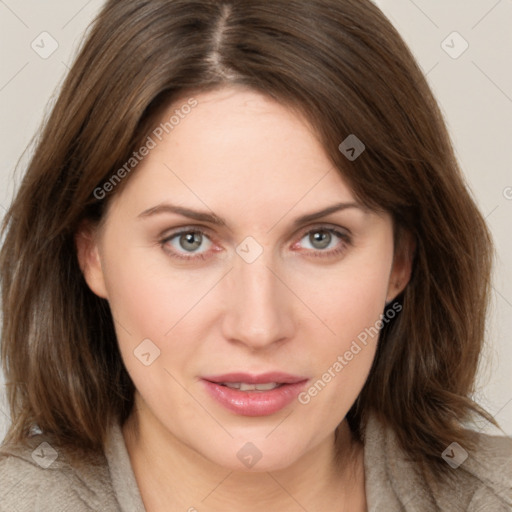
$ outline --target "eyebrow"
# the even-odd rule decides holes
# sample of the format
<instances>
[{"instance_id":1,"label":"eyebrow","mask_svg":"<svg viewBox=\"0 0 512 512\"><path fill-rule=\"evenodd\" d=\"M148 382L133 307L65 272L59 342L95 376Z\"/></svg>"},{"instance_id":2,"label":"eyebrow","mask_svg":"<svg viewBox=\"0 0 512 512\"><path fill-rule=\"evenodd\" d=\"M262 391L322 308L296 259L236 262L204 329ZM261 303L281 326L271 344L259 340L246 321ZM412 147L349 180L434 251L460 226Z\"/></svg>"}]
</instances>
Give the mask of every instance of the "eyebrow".
<instances>
[{"instance_id":1,"label":"eyebrow","mask_svg":"<svg viewBox=\"0 0 512 512\"><path fill-rule=\"evenodd\" d=\"M157 215L169 213L177 214L188 218L221 226L227 226L225 220L215 214L204 211L200 211L168 203L163 203L145 210L138 215L138 218L148 218ZM307 223L326 216L335 212L352 208L356 208L363 211L367 210L361 204L354 202L340 202L327 207L321 210L303 215L294 220L293 224L295 227L301 224Z\"/></svg>"}]
</instances>

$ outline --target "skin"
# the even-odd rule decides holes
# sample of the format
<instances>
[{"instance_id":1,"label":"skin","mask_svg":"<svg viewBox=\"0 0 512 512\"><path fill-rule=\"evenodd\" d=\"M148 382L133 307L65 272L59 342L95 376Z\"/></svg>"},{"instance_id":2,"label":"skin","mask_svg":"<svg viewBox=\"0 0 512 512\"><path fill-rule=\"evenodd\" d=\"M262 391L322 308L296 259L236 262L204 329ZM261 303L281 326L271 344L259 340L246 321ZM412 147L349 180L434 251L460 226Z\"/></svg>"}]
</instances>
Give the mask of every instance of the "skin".
<instances>
[{"instance_id":1,"label":"skin","mask_svg":"<svg viewBox=\"0 0 512 512\"><path fill-rule=\"evenodd\" d=\"M404 289L410 274L410 262L394 254L391 216L368 211L359 206L307 123L288 108L254 91L232 87L196 95L198 106L143 160L120 193L113 197L101 226L85 226L77 237L78 256L89 287L109 302L115 319L118 340L124 362L137 390L134 411L122 429L134 471L147 512L176 510L229 511L235 502L239 511L268 510L366 510L362 445L354 441L344 418L365 383L374 357L377 339L372 339L306 406L295 400L281 411L268 416L246 417L230 412L207 394L199 377L238 371L257 373L277 370L310 378L312 383L322 376L365 328L376 324L386 304ZM175 213L151 210L165 202L214 214L226 221L224 225L190 219ZM149 366L143 365L133 352L148 337L160 349L160 356ZM238 450L250 440L263 456L251 470L237 459ZM250 235L264 252L249 264L235 250ZM356 205L295 226L296 218L341 202ZM197 250L192 248L175 231L192 227L205 232ZM334 432L339 425L340 462L334 460ZM327 238L327 248L313 238L314 233ZM330 235L325 229L337 229L343 236ZM169 118L179 101L161 119ZM175 254L193 257L180 260Z\"/></svg>"}]
</instances>

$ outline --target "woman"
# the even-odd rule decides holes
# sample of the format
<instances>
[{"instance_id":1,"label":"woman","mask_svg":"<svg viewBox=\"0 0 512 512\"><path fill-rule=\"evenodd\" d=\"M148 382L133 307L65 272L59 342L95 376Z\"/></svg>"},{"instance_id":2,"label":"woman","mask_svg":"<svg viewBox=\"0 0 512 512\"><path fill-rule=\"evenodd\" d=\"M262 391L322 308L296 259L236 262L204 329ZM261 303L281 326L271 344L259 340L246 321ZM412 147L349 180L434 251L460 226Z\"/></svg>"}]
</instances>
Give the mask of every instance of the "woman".
<instances>
[{"instance_id":1,"label":"woman","mask_svg":"<svg viewBox=\"0 0 512 512\"><path fill-rule=\"evenodd\" d=\"M2 356L13 420L0 457L2 505L8 510L140 511L365 510L509 510L512 504L509 438L474 433L464 426L476 413L497 424L470 396L482 344L489 287L491 243L485 223L465 187L441 115L422 74L396 31L374 5L365 1L110 0L99 15L65 83L4 226L5 240L1 254L3 317Z\"/></svg>"}]
</instances>

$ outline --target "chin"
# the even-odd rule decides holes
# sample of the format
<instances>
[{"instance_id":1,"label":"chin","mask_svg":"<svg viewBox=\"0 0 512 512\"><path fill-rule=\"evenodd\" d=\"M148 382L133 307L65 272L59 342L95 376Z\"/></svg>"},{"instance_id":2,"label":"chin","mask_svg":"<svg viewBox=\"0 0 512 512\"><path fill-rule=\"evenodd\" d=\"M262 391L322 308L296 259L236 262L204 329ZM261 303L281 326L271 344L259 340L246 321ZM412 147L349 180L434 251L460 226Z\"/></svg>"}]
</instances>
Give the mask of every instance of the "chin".
<instances>
[{"instance_id":1,"label":"chin","mask_svg":"<svg viewBox=\"0 0 512 512\"><path fill-rule=\"evenodd\" d=\"M212 436L206 432L200 443L194 443L196 451L215 465L221 466L229 470L254 473L283 470L290 466L300 458L308 449L308 444L305 439L299 440L288 431L280 435L273 433L269 434L268 428L257 436L251 428L253 435L238 435L233 431L234 438L227 438L227 433L220 438ZM204 439L208 439L209 444L204 446Z\"/></svg>"}]
</instances>

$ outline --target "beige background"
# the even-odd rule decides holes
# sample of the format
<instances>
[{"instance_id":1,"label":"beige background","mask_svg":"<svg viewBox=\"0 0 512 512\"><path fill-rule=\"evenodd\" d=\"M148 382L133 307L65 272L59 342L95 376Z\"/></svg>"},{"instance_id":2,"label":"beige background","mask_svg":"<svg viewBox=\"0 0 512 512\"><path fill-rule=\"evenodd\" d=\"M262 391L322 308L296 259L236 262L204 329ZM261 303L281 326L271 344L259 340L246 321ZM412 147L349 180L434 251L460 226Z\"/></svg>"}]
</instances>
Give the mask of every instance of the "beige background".
<instances>
[{"instance_id":1,"label":"beige background","mask_svg":"<svg viewBox=\"0 0 512 512\"><path fill-rule=\"evenodd\" d=\"M498 420L507 435L512 436L512 247L510 221L512 214L512 48L512 0L381 0L377 2L406 40L425 72L444 113L461 163L479 206L486 217L495 238L497 249L497 263L494 284L494 301L489 323L487 345L477 385L476 397ZM32 137L37 134L40 123L79 45L81 36L102 4L103 0L0 0L0 184L0 215L4 213L16 188L27 154L22 158L18 172L14 174L16 164ZM7 407L0 397L0 438L8 420ZM59 47L48 57L53 44Z\"/></svg>"}]
</instances>

